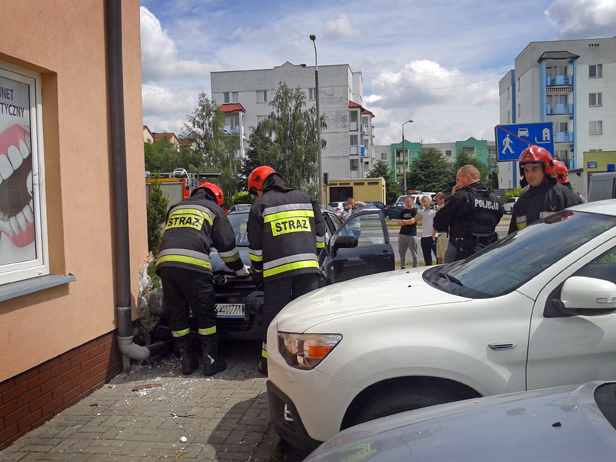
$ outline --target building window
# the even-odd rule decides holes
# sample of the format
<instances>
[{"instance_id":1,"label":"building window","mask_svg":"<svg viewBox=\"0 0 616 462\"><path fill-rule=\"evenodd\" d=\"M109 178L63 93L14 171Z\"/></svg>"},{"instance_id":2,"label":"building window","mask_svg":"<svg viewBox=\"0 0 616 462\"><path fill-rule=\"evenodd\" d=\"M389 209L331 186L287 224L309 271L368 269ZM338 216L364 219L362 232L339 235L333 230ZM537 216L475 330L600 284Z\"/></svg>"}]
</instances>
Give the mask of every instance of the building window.
<instances>
[{"instance_id":1,"label":"building window","mask_svg":"<svg viewBox=\"0 0 616 462\"><path fill-rule=\"evenodd\" d=\"M359 163L358 159L351 159L350 162L350 170L353 171L358 171L359 167Z\"/></svg>"},{"instance_id":2,"label":"building window","mask_svg":"<svg viewBox=\"0 0 616 462\"><path fill-rule=\"evenodd\" d=\"M387 160L387 153L381 153L381 160Z\"/></svg>"},{"instance_id":3,"label":"building window","mask_svg":"<svg viewBox=\"0 0 616 462\"><path fill-rule=\"evenodd\" d=\"M517 85L516 83L517 88L517 92L520 92L521 87L520 83L520 79L517 79Z\"/></svg>"},{"instance_id":4,"label":"building window","mask_svg":"<svg viewBox=\"0 0 616 462\"><path fill-rule=\"evenodd\" d=\"M589 65L589 78L601 78L602 76L602 64L598 64L594 65Z\"/></svg>"},{"instance_id":5,"label":"building window","mask_svg":"<svg viewBox=\"0 0 616 462\"><path fill-rule=\"evenodd\" d=\"M239 99L238 101L238 92L232 92L232 102L234 103L238 103Z\"/></svg>"},{"instance_id":6,"label":"building window","mask_svg":"<svg viewBox=\"0 0 616 462\"><path fill-rule=\"evenodd\" d=\"M263 120L267 119L267 116L263 115L257 115L257 124L261 123Z\"/></svg>"},{"instance_id":7,"label":"building window","mask_svg":"<svg viewBox=\"0 0 616 462\"><path fill-rule=\"evenodd\" d=\"M230 102L230 96L229 92L224 92L223 95L223 99L225 104Z\"/></svg>"},{"instance_id":8,"label":"building window","mask_svg":"<svg viewBox=\"0 0 616 462\"><path fill-rule=\"evenodd\" d=\"M315 88L309 88L308 91L308 99L310 100L314 100L316 99L316 95Z\"/></svg>"},{"instance_id":9,"label":"building window","mask_svg":"<svg viewBox=\"0 0 616 462\"><path fill-rule=\"evenodd\" d=\"M359 140L358 135L350 135L350 145L355 146L357 146Z\"/></svg>"},{"instance_id":10,"label":"building window","mask_svg":"<svg viewBox=\"0 0 616 462\"><path fill-rule=\"evenodd\" d=\"M446 150L445 153L446 157L451 157L452 155L452 150Z\"/></svg>"},{"instance_id":11,"label":"building window","mask_svg":"<svg viewBox=\"0 0 616 462\"><path fill-rule=\"evenodd\" d=\"M566 133L568 130L568 126L567 122L558 122L554 124L555 132Z\"/></svg>"},{"instance_id":12,"label":"building window","mask_svg":"<svg viewBox=\"0 0 616 462\"><path fill-rule=\"evenodd\" d=\"M43 168L43 131L41 125L41 82L40 75L23 69L0 63L0 101L3 109L0 113L0 132L5 148L0 155L0 173L2 193L0 199L0 284L8 283L49 274L49 270Z\"/></svg>"},{"instance_id":13,"label":"building window","mask_svg":"<svg viewBox=\"0 0 616 462\"><path fill-rule=\"evenodd\" d=\"M589 134L594 135L598 135L602 134L602 121L590 121L589 124Z\"/></svg>"},{"instance_id":14,"label":"building window","mask_svg":"<svg viewBox=\"0 0 616 462\"><path fill-rule=\"evenodd\" d=\"M602 106L602 93L590 93L589 96L589 106Z\"/></svg>"},{"instance_id":15,"label":"building window","mask_svg":"<svg viewBox=\"0 0 616 462\"><path fill-rule=\"evenodd\" d=\"M507 123L511 123L511 113L509 110L507 113Z\"/></svg>"},{"instance_id":16,"label":"building window","mask_svg":"<svg viewBox=\"0 0 616 462\"><path fill-rule=\"evenodd\" d=\"M568 151L566 150L560 150L556 151L556 156L558 159L565 160L568 158Z\"/></svg>"},{"instance_id":17,"label":"building window","mask_svg":"<svg viewBox=\"0 0 616 462\"><path fill-rule=\"evenodd\" d=\"M518 103L517 117L521 117L521 103Z\"/></svg>"},{"instance_id":18,"label":"building window","mask_svg":"<svg viewBox=\"0 0 616 462\"><path fill-rule=\"evenodd\" d=\"M267 91L263 90L265 91L257 91L257 102L267 102Z\"/></svg>"}]
</instances>

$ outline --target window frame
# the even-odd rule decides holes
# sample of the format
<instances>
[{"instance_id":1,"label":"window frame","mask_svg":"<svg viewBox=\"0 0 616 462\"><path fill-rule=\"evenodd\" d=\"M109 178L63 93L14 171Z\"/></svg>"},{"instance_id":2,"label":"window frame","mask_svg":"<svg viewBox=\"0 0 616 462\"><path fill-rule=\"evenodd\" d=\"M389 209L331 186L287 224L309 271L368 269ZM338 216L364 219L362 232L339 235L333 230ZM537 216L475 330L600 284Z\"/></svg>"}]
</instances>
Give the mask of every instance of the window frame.
<instances>
[{"instance_id":1,"label":"window frame","mask_svg":"<svg viewBox=\"0 0 616 462\"><path fill-rule=\"evenodd\" d=\"M595 92L593 93L589 93L589 107L599 107L603 106L602 101L602 92ZM591 98L594 94L595 100L595 104L592 104L591 99Z\"/></svg>"},{"instance_id":2,"label":"window frame","mask_svg":"<svg viewBox=\"0 0 616 462\"><path fill-rule=\"evenodd\" d=\"M229 92L223 92L223 104L227 104L230 103L230 99Z\"/></svg>"},{"instance_id":3,"label":"window frame","mask_svg":"<svg viewBox=\"0 0 616 462\"><path fill-rule=\"evenodd\" d=\"M45 189L44 147L43 138L41 75L18 66L0 61L0 77L28 85L29 105L30 139L32 162L32 194L34 222L34 235L35 257L29 260L20 262L0 265L0 287L3 285L49 275L50 269L48 246L47 211Z\"/></svg>"},{"instance_id":4,"label":"window frame","mask_svg":"<svg viewBox=\"0 0 616 462\"><path fill-rule=\"evenodd\" d=\"M602 64L592 64L594 65L589 65L589 78L601 78L603 77L602 72ZM595 75L591 75L591 68L594 68L595 70Z\"/></svg>"},{"instance_id":5,"label":"window frame","mask_svg":"<svg viewBox=\"0 0 616 462\"><path fill-rule=\"evenodd\" d=\"M589 121L589 135L601 135L603 134L602 127L602 120L598 120L596 121ZM592 129L593 125L594 123L594 130Z\"/></svg>"},{"instance_id":6,"label":"window frame","mask_svg":"<svg viewBox=\"0 0 616 462\"><path fill-rule=\"evenodd\" d=\"M257 103L266 103L268 102L267 97L267 90L257 90L256 93ZM262 99L260 101L260 95Z\"/></svg>"},{"instance_id":7,"label":"window frame","mask_svg":"<svg viewBox=\"0 0 616 462\"><path fill-rule=\"evenodd\" d=\"M308 88L308 100L312 100L310 101L316 100L316 88Z\"/></svg>"}]
</instances>

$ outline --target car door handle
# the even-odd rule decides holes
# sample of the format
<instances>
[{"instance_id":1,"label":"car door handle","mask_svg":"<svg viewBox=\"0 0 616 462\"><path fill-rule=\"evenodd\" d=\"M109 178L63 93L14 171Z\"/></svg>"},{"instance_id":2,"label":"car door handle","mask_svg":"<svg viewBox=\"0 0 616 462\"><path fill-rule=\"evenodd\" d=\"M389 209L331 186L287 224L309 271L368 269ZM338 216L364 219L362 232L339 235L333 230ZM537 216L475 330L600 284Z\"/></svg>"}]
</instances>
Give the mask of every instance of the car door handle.
<instances>
[{"instance_id":1,"label":"car door handle","mask_svg":"<svg viewBox=\"0 0 616 462\"><path fill-rule=\"evenodd\" d=\"M506 350L510 349L514 349L517 345L518 344L512 342L510 343L494 343L488 344L489 348L496 351Z\"/></svg>"}]
</instances>

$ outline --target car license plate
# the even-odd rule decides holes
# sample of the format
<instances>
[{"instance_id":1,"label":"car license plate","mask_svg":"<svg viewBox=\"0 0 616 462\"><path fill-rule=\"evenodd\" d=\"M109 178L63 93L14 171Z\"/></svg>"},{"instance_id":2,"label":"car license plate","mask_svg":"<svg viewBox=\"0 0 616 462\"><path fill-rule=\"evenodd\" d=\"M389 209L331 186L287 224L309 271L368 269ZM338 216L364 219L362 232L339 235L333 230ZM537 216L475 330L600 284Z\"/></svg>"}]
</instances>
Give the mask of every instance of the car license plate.
<instances>
[{"instance_id":1,"label":"car license plate","mask_svg":"<svg viewBox=\"0 0 616 462\"><path fill-rule=\"evenodd\" d=\"M244 318L245 314L245 304L216 304L217 316L219 318Z\"/></svg>"}]
</instances>

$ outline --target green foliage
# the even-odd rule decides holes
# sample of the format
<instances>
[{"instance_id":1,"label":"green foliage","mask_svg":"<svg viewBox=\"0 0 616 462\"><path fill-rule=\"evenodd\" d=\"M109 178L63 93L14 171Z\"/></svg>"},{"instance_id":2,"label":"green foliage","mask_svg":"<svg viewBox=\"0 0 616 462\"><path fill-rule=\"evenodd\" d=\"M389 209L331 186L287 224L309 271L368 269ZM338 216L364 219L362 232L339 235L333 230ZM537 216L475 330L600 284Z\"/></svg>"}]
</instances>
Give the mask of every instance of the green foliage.
<instances>
[{"instance_id":1,"label":"green foliage","mask_svg":"<svg viewBox=\"0 0 616 462\"><path fill-rule=\"evenodd\" d=\"M200 154L193 150L186 144L181 144L179 149L166 137L162 137L154 143L144 143L145 166L146 171L155 172L171 172L177 168L183 168L190 172L197 172L203 163Z\"/></svg>"},{"instance_id":2,"label":"green foliage","mask_svg":"<svg viewBox=\"0 0 616 462\"><path fill-rule=\"evenodd\" d=\"M314 107L306 110L305 94L299 89L292 90L281 81L275 95L269 104L272 110L268 118L260 122L250 135L249 142L250 147L242 171L243 176L247 177L257 166L268 165L281 174L287 186L316 196L318 188L317 174L318 176L316 128L316 111ZM321 116L321 127L326 128L324 118ZM322 147L326 146L323 139Z\"/></svg>"},{"instance_id":3,"label":"green foliage","mask_svg":"<svg viewBox=\"0 0 616 462\"><path fill-rule=\"evenodd\" d=\"M418 156L411 164L407 173L407 188L425 191L450 191L454 183L455 176L452 172L450 164L444 159L439 150L432 148L427 151L421 151Z\"/></svg>"},{"instance_id":4,"label":"green foliage","mask_svg":"<svg viewBox=\"0 0 616 462\"><path fill-rule=\"evenodd\" d=\"M512 197L517 197L521 196L524 192L524 189L519 187L507 192L506 190L505 195L505 201L511 198Z\"/></svg>"},{"instance_id":5,"label":"green foliage","mask_svg":"<svg viewBox=\"0 0 616 462\"><path fill-rule=\"evenodd\" d=\"M148 243L148 249L156 258L158 255L159 248L163 233L162 226L165 221L169 202L161 190L160 176L156 173L155 177L156 181L150 184L150 193L149 202L147 206L147 221Z\"/></svg>"},{"instance_id":6,"label":"green foliage","mask_svg":"<svg viewBox=\"0 0 616 462\"><path fill-rule=\"evenodd\" d=\"M401 194L402 189L396 180L389 166L386 162L379 160L374 164L372 170L368 173L368 178L377 178L381 177L385 179L386 187L386 203L389 204L394 203Z\"/></svg>"},{"instance_id":7,"label":"green foliage","mask_svg":"<svg viewBox=\"0 0 616 462\"><path fill-rule=\"evenodd\" d=\"M456 174L459 169L466 165L471 165L475 166L479 170L481 177L481 181L483 184L487 184L488 180L489 171L487 167L484 163L468 154L464 152L459 153L456 158L456 159L452 167L454 179Z\"/></svg>"},{"instance_id":8,"label":"green foliage","mask_svg":"<svg viewBox=\"0 0 616 462\"><path fill-rule=\"evenodd\" d=\"M498 172L493 172L489 174L489 181L487 185L489 187L494 190L494 189L498 189L499 185L498 180Z\"/></svg>"},{"instance_id":9,"label":"green foliage","mask_svg":"<svg viewBox=\"0 0 616 462\"><path fill-rule=\"evenodd\" d=\"M238 189L237 161L235 159L235 153L240 147L239 135L229 135L224 132L224 126L225 122L224 115L218 108L217 104L208 98L203 91L199 95L198 104L192 113L187 116L188 123L184 125L182 136L194 143L194 150L201 159L200 167L202 171L213 173L217 172L222 173L222 177L218 183L226 197L230 198ZM227 198L224 203L228 203Z\"/></svg>"},{"instance_id":10,"label":"green foliage","mask_svg":"<svg viewBox=\"0 0 616 462\"><path fill-rule=\"evenodd\" d=\"M254 202L255 198L250 194L246 192L239 192L232 197L232 204L251 204Z\"/></svg>"}]
</instances>

